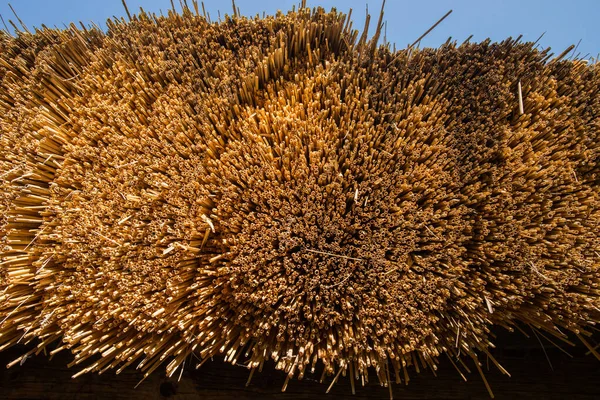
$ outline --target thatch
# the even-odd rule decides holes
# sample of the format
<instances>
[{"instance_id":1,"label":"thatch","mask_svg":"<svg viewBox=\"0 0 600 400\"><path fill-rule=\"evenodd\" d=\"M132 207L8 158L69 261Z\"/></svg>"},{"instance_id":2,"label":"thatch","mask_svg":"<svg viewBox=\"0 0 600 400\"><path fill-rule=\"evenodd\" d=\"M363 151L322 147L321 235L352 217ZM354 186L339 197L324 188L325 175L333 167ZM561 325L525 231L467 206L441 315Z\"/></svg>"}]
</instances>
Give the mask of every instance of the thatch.
<instances>
[{"instance_id":1,"label":"thatch","mask_svg":"<svg viewBox=\"0 0 600 400\"><path fill-rule=\"evenodd\" d=\"M372 367L382 383L408 381L410 368L436 368L439 357L447 355L461 372L481 354L491 357L492 328L528 325L556 344L572 331L583 341L600 317L600 190L600 76L597 64L553 58L549 52L511 38L499 43L447 43L436 49L390 50L389 45L377 46L380 28L372 40L359 36L343 13L305 9L252 20L235 14L213 24L198 10L187 9L164 17L141 13L130 20L110 20L108 33L89 28L47 29L0 36L0 145L2 266L1 270L0 347L33 342L31 353L73 351L76 365L99 354L80 373L135 366L150 374L162 365L172 375L192 353L203 362L221 353L232 363L245 363L253 371L270 359L291 378L322 368L324 374L365 379Z\"/></svg>"}]
</instances>

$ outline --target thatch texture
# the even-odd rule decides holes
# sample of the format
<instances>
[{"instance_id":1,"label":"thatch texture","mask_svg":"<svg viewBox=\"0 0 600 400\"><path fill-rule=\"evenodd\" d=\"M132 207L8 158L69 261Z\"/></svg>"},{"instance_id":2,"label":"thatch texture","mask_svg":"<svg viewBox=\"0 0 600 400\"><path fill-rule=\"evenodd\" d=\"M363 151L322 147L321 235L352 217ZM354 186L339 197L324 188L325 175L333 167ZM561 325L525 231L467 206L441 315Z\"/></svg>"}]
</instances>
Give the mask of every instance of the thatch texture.
<instances>
[{"instance_id":1,"label":"thatch texture","mask_svg":"<svg viewBox=\"0 0 600 400\"><path fill-rule=\"evenodd\" d=\"M100 354L80 372L137 366L149 374L162 365L172 375L193 352L201 361L222 353L231 363L244 362L254 371L270 358L291 377L301 377L316 366L329 375L349 374L361 380L374 367L382 383L408 381L410 368L435 368L439 357L448 355L462 372L480 354L490 356L491 327L527 324L556 344L572 331L583 339L600 319L600 174L600 75L596 64L555 59L527 42L445 44L437 49L392 51L363 36L360 40L343 13L304 9L272 17L249 19L236 15L211 24L197 9L161 17L140 13L129 22L111 21L107 34L95 29L43 30L0 38L0 144L2 265L1 270L0 347L32 341L35 351L71 349L78 363Z\"/></svg>"}]
</instances>

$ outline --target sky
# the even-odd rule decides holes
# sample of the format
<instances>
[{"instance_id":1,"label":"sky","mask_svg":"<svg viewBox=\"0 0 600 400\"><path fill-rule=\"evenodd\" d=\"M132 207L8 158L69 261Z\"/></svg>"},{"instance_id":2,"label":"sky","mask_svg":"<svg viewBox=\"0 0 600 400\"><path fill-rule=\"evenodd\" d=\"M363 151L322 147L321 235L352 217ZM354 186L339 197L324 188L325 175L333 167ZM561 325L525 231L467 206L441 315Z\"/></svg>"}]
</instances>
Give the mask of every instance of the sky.
<instances>
[{"instance_id":1,"label":"sky","mask_svg":"<svg viewBox=\"0 0 600 400\"><path fill-rule=\"evenodd\" d=\"M450 37L460 43L473 34L472 42L490 38L495 41L523 35L523 41L535 41L545 32L539 43L544 47L551 47L554 53L558 54L571 45L578 45L575 55L583 58L597 57L600 52L600 0L429 0L387 0L384 19L387 23L387 40L400 49L413 42L451 9L453 13L421 41L421 47L437 47ZM18 24L8 4L12 5L19 17L28 28L39 27L43 24L53 27L80 21L87 25L94 22L105 29L107 18L126 16L121 0L0 0L0 13L8 25L9 18ZM353 26L361 31L364 24L367 4L372 17L370 33L373 33L381 5L381 0L307 0L309 7L321 6L328 10L334 7L345 13L352 9ZM253 16L264 11L268 14L274 14L277 10L288 11L301 0L237 0L236 4L244 16ZM172 7L170 0L126 0L130 13L137 13L140 7L147 11L155 13L165 12ZM219 15L231 14L231 2L227 0L204 0L205 7L213 20L217 20ZM180 10L180 0L174 0L176 9ZM192 0L187 1L192 8Z\"/></svg>"}]
</instances>

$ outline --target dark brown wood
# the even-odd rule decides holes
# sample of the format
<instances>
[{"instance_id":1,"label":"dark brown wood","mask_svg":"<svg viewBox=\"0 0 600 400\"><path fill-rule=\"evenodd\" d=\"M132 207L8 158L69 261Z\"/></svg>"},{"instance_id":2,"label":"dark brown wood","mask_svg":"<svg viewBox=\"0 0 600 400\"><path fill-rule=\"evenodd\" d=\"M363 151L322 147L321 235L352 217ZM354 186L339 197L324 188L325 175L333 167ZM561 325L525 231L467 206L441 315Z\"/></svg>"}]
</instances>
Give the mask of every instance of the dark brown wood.
<instances>
[{"instance_id":1,"label":"dark brown wood","mask_svg":"<svg viewBox=\"0 0 600 400\"><path fill-rule=\"evenodd\" d=\"M70 378L79 367L67 368L66 364L73 359L67 352L56 355L51 361L45 356L33 357L20 366L0 370L0 399L190 399L339 399L389 399L388 389L379 386L375 377L364 387L357 381L355 397L351 395L351 387L348 378L341 377L327 396L325 392L332 378L328 377L323 384L319 384L320 371L303 379L290 381L286 393L280 393L285 379L284 374L273 370L273 365L266 365L262 373L255 372L250 387L244 387L250 371L242 367L229 365L217 360L207 363L197 370L192 366L186 366L181 381L166 378L164 374L156 373L135 388L143 376L134 369L129 369L118 375L111 371L102 375L88 374L75 379ZM546 399L591 400L600 398L600 361L585 355L587 349L582 345L566 349L573 355L572 359L551 345L543 343L554 370L550 368L543 349L534 337L526 338L519 334L507 335L501 332L497 341L499 347L492 352L500 363L512 374L512 378L502 375L489 361L489 369L483 356L484 371L497 399ZM489 399L486 389L472 362L467 364L472 370L465 383L448 360L442 358L437 378L428 371L412 372L409 385L393 385L394 399ZM23 354L27 347L21 346L0 353L0 362L4 365ZM591 343L598 343L599 336L590 339Z\"/></svg>"}]
</instances>

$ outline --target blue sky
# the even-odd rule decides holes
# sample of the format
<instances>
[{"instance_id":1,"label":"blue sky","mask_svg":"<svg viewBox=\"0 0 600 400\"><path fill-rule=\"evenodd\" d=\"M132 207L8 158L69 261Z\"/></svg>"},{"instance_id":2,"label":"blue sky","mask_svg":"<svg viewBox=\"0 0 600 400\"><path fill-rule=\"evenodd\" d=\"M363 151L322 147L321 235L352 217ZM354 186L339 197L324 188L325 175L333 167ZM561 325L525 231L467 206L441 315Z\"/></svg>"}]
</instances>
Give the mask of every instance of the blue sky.
<instances>
[{"instance_id":1,"label":"blue sky","mask_svg":"<svg viewBox=\"0 0 600 400\"><path fill-rule=\"evenodd\" d=\"M596 57L600 51L600 0L461 0L451 1L435 0L429 1L387 0L384 19L388 21L386 38L399 47L404 47L416 39L449 10L453 8L453 13L422 41L422 47L438 46L450 37L461 42L472 34L474 40L480 41L488 37L496 41L522 34L525 40L534 41L543 33L547 32L540 42L544 46L550 46L557 55L570 45L581 42L577 50L581 57L587 55ZM86 25L92 21L104 27L107 18L126 16L121 0L0 0L0 13L8 24L8 19L16 20L8 5L9 1L28 28L42 25L62 27L63 23L83 21ZM352 7L354 27L362 29L364 23L365 7L368 3L372 19L371 34L379 12L381 0L352 0L348 1L334 0L308 0L309 7L320 5L328 10L333 6L346 13ZM280 9L286 11L301 0L236 0L242 14L251 16L264 11L271 14ZM147 11L159 13L161 9L165 12L170 8L170 0L126 0L132 14L142 7ZM213 20L217 19L219 9L222 15L231 13L230 0L204 0L205 5ZM179 10L179 0L173 1Z\"/></svg>"}]
</instances>

